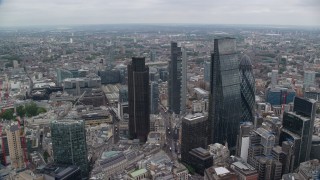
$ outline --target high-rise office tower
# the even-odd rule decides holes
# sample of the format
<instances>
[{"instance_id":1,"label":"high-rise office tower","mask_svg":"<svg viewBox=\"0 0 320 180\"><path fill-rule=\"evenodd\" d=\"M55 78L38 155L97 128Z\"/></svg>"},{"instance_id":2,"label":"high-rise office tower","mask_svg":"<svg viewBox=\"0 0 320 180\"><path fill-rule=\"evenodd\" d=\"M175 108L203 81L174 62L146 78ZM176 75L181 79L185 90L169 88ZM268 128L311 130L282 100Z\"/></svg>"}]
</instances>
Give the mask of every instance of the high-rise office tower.
<instances>
[{"instance_id":1,"label":"high-rise office tower","mask_svg":"<svg viewBox=\"0 0 320 180\"><path fill-rule=\"evenodd\" d=\"M271 86L274 87L276 86L278 82L277 83L278 79L278 70L272 70L271 75Z\"/></svg>"},{"instance_id":2,"label":"high-rise office tower","mask_svg":"<svg viewBox=\"0 0 320 180\"><path fill-rule=\"evenodd\" d=\"M209 144L219 143L224 145L227 141L232 154L235 150L237 137L239 129L241 118L241 105L240 82L239 66L238 55L236 51L236 42L234 38L223 38L219 39L214 39L214 52L211 57L211 67L210 88L209 111Z\"/></svg>"},{"instance_id":3,"label":"high-rise office tower","mask_svg":"<svg viewBox=\"0 0 320 180\"><path fill-rule=\"evenodd\" d=\"M157 82L151 82L150 85L150 113L152 114L156 114L158 113L159 97L159 86Z\"/></svg>"},{"instance_id":4,"label":"high-rise office tower","mask_svg":"<svg viewBox=\"0 0 320 180\"><path fill-rule=\"evenodd\" d=\"M149 70L148 66L145 66L145 58L132 57L132 62L128 66L128 91L129 113L129 133L130 139L138 139L142 142L146 142L148 134L150 130L150 97L149 92L150 94L149 85Z\"/></svg>"},{"instance_id":5,"label":"high-rise office tower","mask_svg":"<svg viewBox=\"0 0 320 180\"><path fill-rule=\"evenodd\" d=\"M183 115L186 111L186 102L187 96L186 98L187 92L187 55L185 49L182 49L182 74L181 91L181 97L180 106L181 112Z\"/></svg>"},{"instance_id":6,"label":"high-rise office tower","mask_svg":"<svg viewBox=\"0 0 320 180\"><path fill-rule=\"evenodd\" d=\"M150 61L154 62L156 59L156 51L154 50L153 49L150 53Z\"/></svg>"},{"instance_id":7,"label":"high-rise office tower","mask_svg":"<svg viewBox=\"0 0 320 180\"><path fill-rule=\"evenodd\" d=\"M242 115L241 120L244 121L254 122L254 115L255 95L255 81L253 76L251 60L250 59L247 55L244 55L241 59L239 68L240 72L240 76L241 84L240 82L241 94L241 105Z\"/></svg>"},{"instance_id":8,"label":"high-rise office tower","mask_svg":"<svg viewBox=\"0 0 320 180\"><path fill-rule=\"evenodd\" d=\"M20 135L20 129L18 125L19 124L14 124L12 125L6 129L7 139L11 164L14 168L18 169L23 168L25 167L24 160L23 150L22 147Z\"/></svg>"},{"instance_id":9,"label":"high-rise office tower","mask_svg":"<svg viewBox=\"0 0 320 180\"><path fill-rule=\"evenodd\" d=\"M60 164L76 165L80 167L82 176L85 177L88 175L88 159L87 154L86 137L85 124L83 120L55 120L51 122L51 132L52 142L53 154L55 163Z\"/></svg>"},{"instance_id":10,"label":"high-rise office tower","mask_svg":"<svg viewBox=\"0 0 320 180\"><path fill-rule=\"evenodd\" d=\"M279 145L283 145L283 142L288 141L293 143L294 155L295 156L294 163L294 168L297 168L301 162L309 160L312 144L312 139L315 117L316 109L317 109L315 100L301 98L299 97L295 97L294 102L294 107L293 112L284 112L283 118L282 129L280 136Z\"/></svg>"},{"instance_id":11,"label":"high-rise office tower","mask_svg":"<svg viewBox=\"0 0 320 180\"><path fill-rule=\"evenodd\" d=\"M179 48L176 42L171 42L171 59L169 63L168 69L169 73L168 86L168 103L169 109L170 111L175 113L176 114L182 114L185 112L186 86L186 62L186 54L184 50L183 52L180 46Z\"/></svg>"},{"instance_id":12,"label":"high-rise office tower","mask_svg":"<svg viewBox=\"0 0 320 180\"><path fill-rule=\"evenodd\" d=\"M314 85L315 83L315 79L316 73L313 71L305 71L304 74L304 87L307 88L310 86Z\"/></svg>"},{"instance_id":13,"label":"high-rise office tower","mask_svg":"<svg viewBox=\"0 0 320 180\"><path fill-rule=\"evenodd\" d=\"M185 116L182 121L181 150L181 160L188 163L189 157L189 151L190 151L195 148L201 147L203 148L207 148L207 134L208 124L207 117L203 116L200 112L199 114Z\"/></svg>"}]
</instances>

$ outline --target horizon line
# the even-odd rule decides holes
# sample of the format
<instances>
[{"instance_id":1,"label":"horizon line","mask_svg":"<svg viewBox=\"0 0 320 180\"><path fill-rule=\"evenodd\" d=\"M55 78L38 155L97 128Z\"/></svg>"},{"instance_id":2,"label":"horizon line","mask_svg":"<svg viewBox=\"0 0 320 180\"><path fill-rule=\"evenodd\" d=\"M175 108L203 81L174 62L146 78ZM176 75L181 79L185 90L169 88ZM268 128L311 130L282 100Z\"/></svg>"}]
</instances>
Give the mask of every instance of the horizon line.
<instances>
[{"instance_id":1,"label":"horizon line","mask_svg":"<svg viewBox=\"0 0 320 180\"><path fill-rule=\"evenodd\" d=\"M218 23L97 23L93 24L87 23L85 24L49 24L29 25L1 25L0 23L0 29L11 28L34 28L49 27L54 28L69 27L90 26L119 26L124 25L143 26L236 26L257 27L271 27L275 28L280 27L284 28L286 27L315 28L320 28L320 25L300 25L286 24L288 25L282 24L284 25L276 24L242 24L224 23L226 24Z\"/></svg>"}]
</instances>

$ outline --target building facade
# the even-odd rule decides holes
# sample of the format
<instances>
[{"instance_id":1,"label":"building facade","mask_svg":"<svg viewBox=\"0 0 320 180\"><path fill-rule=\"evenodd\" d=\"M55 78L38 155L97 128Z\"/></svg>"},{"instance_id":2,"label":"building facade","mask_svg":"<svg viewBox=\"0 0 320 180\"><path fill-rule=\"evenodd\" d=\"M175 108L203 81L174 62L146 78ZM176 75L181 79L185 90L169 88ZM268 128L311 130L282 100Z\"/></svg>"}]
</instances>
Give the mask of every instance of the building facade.
<instances>
[{"instance_id":1,"label":"building facade","mask_svg":"<svg viewBox=\"0 0 320 180\"><path fill-rule=\"evenodd\" d=\"M304 88L307 88L316 84L315 83L316 72L312 71L305 71L304 74Z\"/></svg>"},{"instance_id":2,"label":"building facade","mask_svg":"<svg viewBox=\"0 0 320 180\"><path fill-rule=\"evenodd\" d=\"M182 48L178 46L176 42L171 42L171 59L169 63L168 69L169 73L168 86L168 102L169 110L174 113L177 114L183 114L185 110L186 82L186 52L181 49Z\"/></svg>"},{"instance_id":3,"label":"building facade","mask_svg":"<svg viewBox=\"0 0 320 180\"><path fill-rule=\"evenodd\" d=\"M150 113L152 114L156 114L158 113L159 99L159 84L156 82L151 82L150 85L150 102L151 100L150 105Z\"/></svg>"},{"instance_id":4,"label":"building facade","mask_svg":"<svg viewBox=\"0 0 320 180\"><path fill-rule=\"evenodd\" d=\"M13 124L15 125L11 125L7 130L6 128L7 139L11 164L14 168L19 169L24 168L25 166L24 162L24 158L22 146L20 136L20 129L18 125L19 124Z\"/></svg>"},{"instance_id":5,"label":"building facade","mask_svg":"<svg viewBox=\"0 0 320 180\"><path fill-rule=\"evenodd\" d=\"M278 70L272 70L271 75L271 86L274 87L278 84Z\"/></svg>"},{"instance_id":6,"label":"building facade","mask_svg":"<svg viewBox=\"0 0 320 180\"><path fill-rule=\"evenodd\" d=\"M223 144L228 143L230 151L234 153L236 145L236 141L239 129L241 118L241 102L239 69L239 65L238 56L236 50L236 42L234 38L223 38L219 39L214 39L214 52L211 57L211 68L209 104L209 138L210 144L218 143Z\"/></svg>"},{"instance_id":7,"label":"building facade","mask_svg":"<svg viewBox=\"0 0 320 180\"><path fill-rule=\"evenodd\" d=\"M129 113L129 133L130 139L138 139L142 142L146 142L148 134L150 130L150 97L149 92L150 94L149 79L149 70L148 66L145 66L145 58L137 58L133 57L131 62L128 66L128 91Z\"/></svg>"},{"instance_id":8,"label":"building facade","mask_svg":"<svg viewBox=\"0 0 320 180\"><path fill-rule=\"evenodd\" d=\"M317 109L315 100L301 98L299 97L295 97L294 102L294 107L293 112L285 112L283 116L282 130L280 136L279 144L281 145L284 141L289 141L294 143L294 157L295 155L294 164L294 168L298 167L301 162L308 161L310 157L310 154L312 146L312 139L315 117L316 109Z\"/></svg>"},{"instance_id":9,"label":"building facade","mask_svg":"<svg viewBox=\"0 0 320 180\"><path fill-rule=\"evenodd\" d=\"M241 120L244 121L254 122L254 116L255 96L255 81L253 76L251 60L250 59L247 55L244 55L241 59L239 68L240 72L240 76L241 84L240 83L241 91L241 102L242 116Z\"/></svg>"},{"instance_id":10,"label":"building facade","mask_svg":"<svg viewBox=\"0 0 320 180\"><path fill-rule=\"evenodd\" d=\"M63 164L80 166L82 177L86 177L88 174L88 159L87 154L86 137L85 124L83 120L55 120L51 122L51 129L52 143L54 162L58 164Z\"/></svg>"},{"instance_id":11,"label":"building facade","mask_svg":"<svg viewBox=\"0 0 320 180\"><path fill-rule=\"evenodd\" d=\"M204 79L206 82L210 82L210 62L209 61L205 61L204 64Z\"/></svg>"},{"instance_id":12,"label":"building facade","mask_svg":"<svg viewBox=\"0 0 320 180\"><path fill-rule=\"evenodd\" d=\"M183 118L182 122L181 149L181 160L185 162L188 162L189 155L189 151L195 148L201 147L206 149L207 145L207 138L208 122L206 117L201 114L196 114L194 115L187 115L187 116Z\"/></svg>"}]
</instances>

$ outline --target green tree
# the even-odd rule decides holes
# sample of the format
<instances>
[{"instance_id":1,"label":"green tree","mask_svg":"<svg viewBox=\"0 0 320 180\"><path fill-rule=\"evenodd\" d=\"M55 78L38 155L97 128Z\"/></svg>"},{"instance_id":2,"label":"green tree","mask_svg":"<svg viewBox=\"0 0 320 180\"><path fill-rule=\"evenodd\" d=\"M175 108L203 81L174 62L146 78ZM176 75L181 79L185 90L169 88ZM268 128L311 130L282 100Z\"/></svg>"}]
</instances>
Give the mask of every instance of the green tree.
<instances>
[{"instance_id":1,"label":"green tree","mask_svg":"<svg viewBox=\"0 0 320 180\"><path fill-rule=\"evenodd\" d=\"M25 107L21 105L17 107L16 110L17 115L21 117L24 117L26 113Z\"/></svg>"},{"instance_id":2,"label":"green tree","mask_svg":"<svg viewBox=\"0 0 320 180\"><path fill-rule=\"evenodd\" d=\"M0 115L2 119L9 120L10 120L14 119L14 115L12 114L14 114L14 110L12 109L6 109L5 111L0 114L2 115Z\"/></svg>"},{"instance_id":3,"label":"green tree","mask_svg":"<svg viewBox=\"0 0 320 180\"><path fill-rule=\"evenodd\" d=\"M37 114L46 113L47 111L45 108L41 107L40 106L37 110Z\"/></svg>"},{"instance_id":4,"label":"green tree","mask_svg":"<svg viewBox=\"0 0 320 180\"><path fill-rule=\"evenodd\" d=\"M38 115L37 112L38 114L38 106L33 102L30 103L25 106L26 114L29 118L30 117Z\"/></svg>"},{"instance_id":5,"label":"green tree","mask_svg":"<svg viewBox=\"0 0 320 180\"><path fill-rule=\"evenodd\" d=\"M46 151L43 153L43 157L46 163L48 162L48 157L50 157L49 153Z\"/></svg>"}]
</instances>

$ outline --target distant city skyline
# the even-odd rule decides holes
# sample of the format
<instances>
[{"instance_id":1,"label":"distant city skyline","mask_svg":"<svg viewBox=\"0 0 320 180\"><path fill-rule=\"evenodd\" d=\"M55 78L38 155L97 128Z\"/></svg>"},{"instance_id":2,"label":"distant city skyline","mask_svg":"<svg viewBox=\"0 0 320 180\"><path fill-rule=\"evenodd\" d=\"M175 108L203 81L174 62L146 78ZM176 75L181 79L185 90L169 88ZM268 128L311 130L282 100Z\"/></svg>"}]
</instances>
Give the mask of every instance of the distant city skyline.
<instances>
[{"instance_id":1,"label":"distant city skyline","mask_svg":"<svg viewBox=\"0 0 320 180\"><path fill-rule=\"evenodd\" d=\"M139 0L133 1L127 0L111 1L107 2L100 0L93 0L89 1L81 0L70 0L66 1L60 0L51 1L47 0L0 0L0 27L13 26L66 25L107 24L151 24L165 23L200 24L221 24L278 25L320 26L320 1L316 0L284 0L280 1L274 0L262 0L258 1L252 0L243 1L231 0L218 0L214 1L206 0L199 1L187 0Z\"/></svg>"}]
</instances>

